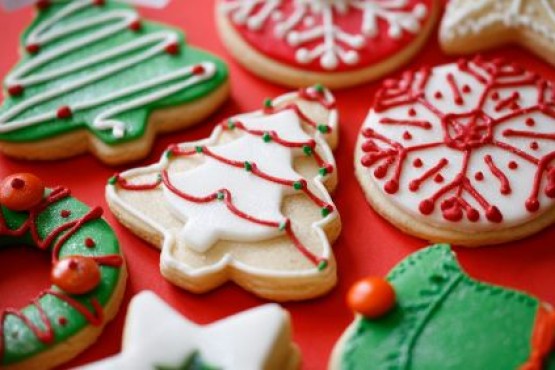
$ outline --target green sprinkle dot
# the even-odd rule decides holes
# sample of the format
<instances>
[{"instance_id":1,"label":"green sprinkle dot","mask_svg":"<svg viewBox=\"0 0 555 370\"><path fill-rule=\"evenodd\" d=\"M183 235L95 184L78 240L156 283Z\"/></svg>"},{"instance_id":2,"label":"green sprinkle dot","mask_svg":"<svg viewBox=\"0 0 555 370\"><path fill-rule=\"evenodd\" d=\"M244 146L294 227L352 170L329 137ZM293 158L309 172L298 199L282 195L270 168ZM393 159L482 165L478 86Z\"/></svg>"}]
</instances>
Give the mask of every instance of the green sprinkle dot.
<instances>
[{"instance_id":1,"label":"green sprinkle dot","mask_svg":"<svg viewBox=\"0 0 555 370\"><path fill-rule=\"evenodd\" d=\"M270 98L266 98L264 101L264 107L267 108L271 108L272 106L272 100Z\"/></svg>"},{"instance_id":2,"label":"green sprinkle dot","mask_svg":"<svg viewBox=\"0 0 555 370\"><path fill-rule=\"evenodd\" d=\"M196 145L195 150L197 153L202 153L203 151L203 147L201 146L197 146Z\"/></svg>"},{"instance_id":3,"label":"green sprinkle dot","mask_svg":"<svg viewBox=\"0 0 555 370\"><path fill-rule=\"evenodd\" d=\"M250 162L246 161L245 160L244 165L245 170L250 172L252 169L252 164Z\"/></svg>"},{"instance_id":4,"label":"green sprinkle dot","mask_svg":"<svg viewBox=\"0 0 555 370\"><path fill-rule=\"evenodd\" d=\"M309 146L308 145L304 145L303 148L303 152L308 156L309 156L313 153L313 149Z\"/></svg>"},{"instance_id":5,"label":"green sprinkle dot","mask_svg":"<svg viewBox=\"0 0 555 370\"><path fill-rule=\"evenodd\" d=\"M301 181L295 181L293 184L294 189L296 190L300 190L304 187L303 186Z\"/></svg>"},{"instance_id":6,"label":"green sprinkle dot","mask_svg":"<svg viewBox=\"0 0 555 370\"><path fill-rule=\"evenodd\" d=\"M325 125L321 124L317 126L318 131L321 131L319 132L326 134L324 133L328 133L330 129L328 125Z\"/></svg>"},{"instance_id":7,"label":"green sprinkle dot","mask_svg":"<svg viewBox=\"0 0 555 370\"><path fill-rule=\"evenodd\" d=\"M162 176L163 175L159 174L157 176L157 181L160 182L162 181Z\"/></svg>"},{"instance_id":8,"label":"green sprinkle dot","mask_svg":"<svg viewBox=\"0 0 555 370\"><path fill-rule=\"evenodd\" d=\"M325 167L321 167L319 170L319 174L322 176L326 176L328 173L327 168Z\"/></svg>"},{"instance_id":9,"label":"green sprinkle dot","mask_svg":"<svg viewBox=\"0 0 555 370\"><path fill-rule=\"evenodd\" d=\"M267 133L264 133L262 137L263 141L267 143L271 141L272 139L271 135L270 134L266 132Z\"/></svg>"},{"instance_id":10,"label":"green sprinkle dot","mask_svg":"<svg viewBox=\"0 0 555 370\"><path fill-rule=\"evenodd\" d=\"M115 176L113 176L108 179L108 184L111 185L115 185L117 181L117 177Z\"/></svg>"},{"instance_id":11,"label":"green sprinkle dot","mask_svg":"<svg viewBox=\"0 0 555 370\"><path fill-rule=\"evenodd\" d=\"M173 156L173 152L170 148L169 150L166 150L164 154L167 159L169 159Z\"/></svg>"},{"instance_id":12,"label":"green sprinkle dot","mask_svg":"<svg viewBox=\"0 0 555 370\"><path fill-rule=\"evenodd\" d=\"M326 206L327 207L322 207L321 211L322 217L326 217L330 214L331 210Z\"/></svg>"},{"instance_id":13,"label":"green sprinkle dot","mask_svg":"<svg viewBox=\"0 0 555 370\"><path fill-rule=\"evenodd\" d=\"M231 119L229 119L227 125L230 130L233 130L236 126L235 122Z\"/></svg>"},{"instance_id":14,"label":"green sprinkle dot","mask_svg":"<svg viewBox=\"0 0 555 370\"><path fill-rule=\"evenodd\" d=\"M284 221L280 222L279 226L279 230L282 231L286 229L287 225L287 221Z\"/></svg>"},{"instance_id":15,"label":"green sprinkle dot","mask_svg":"<svg viewBox=\"0 0 555 370\"><path fill-rule=\"evenodd\" d=\"M318 83L319 84L314 85L314 89L318 92L320 93L324 92L325 89L323 85Z\"/></svg>"},{"instance_id":16,"label":"green sprinkle dot","mask_svg":"<svg viewBox=\"0 0 555 370\"><path fill-rule=\"evenodd\" d=\"M318 270L321 271L322 271L327 268L328 264L328 261L326 260L321 260L318 264Z\"/></svg>"},{"instance_id":17,"label":"green sprinkle dot","mask_svg":"<svg viewBox=\"0 0 555 370\"><path fill-rule=\"evenodd\" d=\"M217 195L217 199L219 200L223 200L224 198L224 193L222 192L218 192Z\"/></svg>"}]
</instances>

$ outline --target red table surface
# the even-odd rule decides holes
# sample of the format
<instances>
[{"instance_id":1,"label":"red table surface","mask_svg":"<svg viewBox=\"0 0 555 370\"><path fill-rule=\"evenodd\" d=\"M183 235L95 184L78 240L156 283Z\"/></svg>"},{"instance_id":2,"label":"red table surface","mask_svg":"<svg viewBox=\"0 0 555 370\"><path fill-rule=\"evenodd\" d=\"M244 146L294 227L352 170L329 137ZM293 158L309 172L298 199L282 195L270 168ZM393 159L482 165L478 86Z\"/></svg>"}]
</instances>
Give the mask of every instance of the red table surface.
<instances>
[{"instance_id":1,"label":"red table surface","mask_svg":"<svg viewBox=\"0 0 555 370\"><path fill-rule=\"evenodd\" d=\"M346 291L355 280L366 275L385 275L399 260L429 243L401 233L375 213L366 202L353 172L353 152L358 130L372 101L373 95L380 81L336 93L340 117L340 144L336 152L339 175L339 185L334 195L335 202L342 216L343 230L334 247L338 265L339 280L336 288L326 296L306 302L283 304L292 316L295 340L302 350L303 369L325 369L334 343L353 318L344 302ZM109 324L97 342L65 367L79 365L118 353L127 306L132 296L145 288L154 291L185 316L201 324L208 323L265 302L230 283L207 294L194 295L175 287L162 278L159 272L159 253L119 224L107 210L104 216L114 228L126 255L130 275L124 302L115 320ZM136 165L155 163L168 143L195 140L208 136L215 124L230 115L259 108L264 98L280 95L287 90L254 77L233 61L222 45L214 28L213 1L174 1L164 10L142 9L144 16L184 29L190 43L209 50L228 61L231 73L232 97L215 115L195 128L159 138L150 156ZM555 305L555 227L551 227L528 239L498 246L478 249L456 248L462 264L469 274L484 281L527 291ZM50 185L67 185L76 197L89 204L107 207L104 198L104 187L109 175L128 167L111 168L104 165L89 154L77 158L49 163L18 161L0 156L0 176L23 171L36 173ZM0 252L0 309L10 306L21 307L41 289L48 286L49 259L38 251L18 248L8 248ZM13 13L0 13L0 76L4 76L18 59L19 35L32 19L32 10L27 9ZM502 56L526 66L549 78L555 78L553 68L519 47L510 46L485 54L485 56ZM407 67L412 68L449 62L456 59L444 55L439 49L435 31L425 48Z\"/></svg>"}]
</instances>

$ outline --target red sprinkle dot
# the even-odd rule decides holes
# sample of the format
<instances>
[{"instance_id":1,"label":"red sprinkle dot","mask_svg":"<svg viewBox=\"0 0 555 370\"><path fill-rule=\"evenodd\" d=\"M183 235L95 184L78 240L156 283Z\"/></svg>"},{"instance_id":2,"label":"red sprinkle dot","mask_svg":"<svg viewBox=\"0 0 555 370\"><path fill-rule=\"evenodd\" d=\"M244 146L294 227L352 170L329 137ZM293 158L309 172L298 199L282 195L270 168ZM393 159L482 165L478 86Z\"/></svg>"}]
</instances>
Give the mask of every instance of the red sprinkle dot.
<instances>
[{"instance_id":1,"label":"red sprinkle dot","mask_svg":"<svg viewBox=\"0 0 555 370\"><path fill-rule=\"evenodd\" d=\"M8 88L8 92L10 96L19 96L23 94L24 89L22 85L13 85Z\"/></svg>"},{"instance_id":2,"label":"red sprinkle dot","mask_svg":"<svg viewBox=\"0 0 555 370\"><path fill-rule=\"evenodd\" d=\"M128 27L129 29L135 32L140 31L142 28L142 24L140 20L138 19L131 22Z\"/></svg>"},{"instance_id":3,"label":"red sprinkle dot","mask_svg":"<svg viewBox=\"0 0 555 370\"><path fill-rule=\"evenodd\" d=\"M93 4L96 6L104 6L105 4L105 0L94 0Z\"/></svg>"},{"instance_id":4,"label":"red sprinkle dot","mask_svg":"<svg viewBox=\"0 0 555 370\"><path fill-rule=\"evenodd\" d=\"M403 139L407 140L411 140L412 139L412 135L407 131L406 130L403 134Z\"/></svg>"},{"instance_id":5,"label":"red sprinkle dot","mask_svg":"<svg viewBox=\"0 0 555 370\"><path fill-rule=\"evenodd\" d=\"M414 108L410 108L408 111L409 116L416 116L417 113L415 109Z\"/></svg>"},{"instance_id":6,"label":"red sprinkle dot","mask_svg":"<svg viewBox=\"0 0 555 370\"><path fill-rule=\"evenodd\" d=\"M325 168L327 173L329 174L333 173L334 169L334 166L331 164L327 164L323 167Z\"/></svg>"},{"instance_id":7,"label":"red sprinkle dot","mask_svg":"<svg viewBox=\"0 0 555 370\"><path fill-rule=\"evenodd\" d=\"M397 192L399 188L399 184L398 183L395 179L391 179L385 184L384 189L387 193L392 194L396 193Z\"/></svg>"},{"instance_id":8,"label":"red sprinkle dot","mask_svg":"<svg viewBox=\"0 0 555 370\"><path fill-rule=\"evenodd\" d=\"M36 44L28 44L26 47L27 52L31 54L37 54L40 50L40 45Z\"/></svg>"},{"instance_id":9,"label":"red sprinkle dot","mask_svg":"<svg viewBox=\"0 0 555 370\"><path fill-rule=\"evenodd\" d=\"M444 177L440 174L439 173L434 177L434 181L437 183L442 183L444 181Z\"/></svg>"},{"instance_id":10,"label":"red sprinkle dot","mask_svg":"<svg viewBox=\"0 0 555 370\"><path fill-rule=\"evenodd\" d=\"M530 143L530 148L533 150L537 150L539 148L539 144L536 142L534 141Z\"/></svg>"},{"instance_id":11,"label":"red sprinkle dot","mask_svg":"<svg viewBox=\"0 0 555 370\"><path fill-rule=\"evenodd\" d=\"M87 248L91 248L95 247L96 244L92 238L86 238L85 241L85 245Z\"/></svg>"},{"instance_id":12,"label":"red sprinkle dot","mask_svg":"<svg viewBox=\"0 0 555 370\"><path fill-rule=\"evenodd\" d=\"M499 94L497 91L493 93L491 97L493 101L494 100L498 100L499 98Z\"/></svg>"},{"instance_id":13,"label":"red sprinkle dot","mask_svg":"<svg viewBox=\"0 0 555 370\"><path fill-rule=\"evenodd\" d=\"M512 103L510 107L512 110L516 110L520 109L520 105L519 104L515 102L516 103Z\"/></svg>"},{"instance_id":14,"label":"red sprinkle dot","mask_svg":"<svg viewBox=\"0 0 555 370\"><path fill-rule=\"evenodd\" d=\"M531 212L536 212L539 208L539 203L538 199L534 198L528 198L525 204L528 211Z\"/></svg>"},{"instance_id":15,"label":"red sprinkle dot","mask_svg":"<svg viewBox=\"0 0 555 370\"><path fill-rule=\"evenodd\" d=\"M73 113L72 112L71 108L68 106L63 106L57 109L57 118L60 119L66 119L71 117Z\"/></svg>"},{"instance_id":16,"label":"red sprinkle dot","mask_svg":"<svg viewBox=\"0 0 555 370\"><path fill-rule=\"evenodd\" d=\"M528 126L534 126L535 124L535 120L532 118L530 117L526 119L525 124Z\"/></svg>"},{"instance_id":17,"label":"red sprinkle dot","mask_svg":"<svg viewBox=\"0 0 555 370\"><path fill-rule=\"evenodd\" d=\"M475 176L474 176L477 181L481 181L485 178L484 177L483 173L479 171L475 173Z\"/></svg>"},{"instance_id":18,"label":"red sprinkle dot","mask_svg":"<svg viewBox=\"0 0 555 370\"><path fill-rule=\"evenodd\" d=\"M67 210L63 209L65 210L61 210L60 215L63 218L67 218L71 215L71 211Z\"/></svg>"},{"instance_id":19,"label":"red sprinkle dot","mask_svg":"<svg viewBox=\"0 0 555 370\"><path fill-rule=\"evenodd\" d=\"M467 212L467 219L472 222L474 222L478 221L479 217L479 213L476 209L472 208L470 208Z\"/></svg>"},{"instance_id":20,"label":"red sprinkle dot","mask_svg":"<svg viewBox=\"0 0 555 370\"><path fill-rule=\"evenodd\" d=\"M420 158L416 158L413 162L413 166L416 168L419 168L423 166L423 163L421 159Z\"/></svg>"},{"instance_id":21,"label":"red sprinkle dot","mask_svg":"<svg viewBox=\"0 0 555 370\"><path fill-rule=\"evenodd\" d=\"M443 98L443 94L439 91L437 91L434 93L434 97L437 99L441 99Z\"/></svg>"},{"instance_id":22,"label":"red sprinkle dot","mask_svg":"<svg viewBox=\"0 0 555 370\"><path fill-rule=\"evenodd\" d=\"M41 11L47 9L51 4L50 0L39 0L36 4L36 8Z\"/></svg>"},{"instance_id":23,"label":"red sprinkle dot","mask_svg":"<svg viewBox=\"0 0 555 370\"><path fill-rule=\"evenodd\" d=\"M470 93L471 91L471 89L469 85L465 84L462 88L462 91L465 93Z\"/></svg>"},{"instance_id":24,"label":"red sprinkle dot","mask_svg":"<svg viewBox=\"0 0 555 370\"><path fill-rule=\"evenodd\" d=\"M463 105L464 101L463 101L462 97L459 96L455 98L455 103L458 105Z\"/></svg>"},{"instance_id":25,"label":"red sprinkle dot","mask_svg":"<svg viewBox=\"0 0 555 370\"><path fill-rule=\"evenodd\" d=\"M62 326L65 326L67 323L67 319L64 317L62 316L58 318L58 324Z\"/></svg>"},{"instance_id":26,"label":"red sprinkle dot","mask_svg":"<svg viewBox=\"0 0 555 370\"><path fill-rule=\"evenodd\" d=\"M514 170L518 168L518 163L514 161L510 161L508 164L508 168Z\"/></svg>"},{"instance_id":27,"label":"red sprinkle dot","mask_svg":"<svg viewBox=\"0 0 555 370\"><path fill-rule=\"evenodd\" d=\"M192 73L196 75L200 75L204 73L205 71L205 67L199 64L200 65L195 65L192 69Z\"/></svg>"},{"instance_id":28,"label":"red sprinkle dot","mask_svg":"<svg viewBox=\"0 0 555 370\"><path fill-rule=\"evenodd\" d=\"M176 55L178 54L180 49L178 44L176 43L171 43L165 47L165 51L169 54L172 55Z\"/></svg>"},{"instance_id":29,"label":"red sprinkle dot","mask_svg":"<svg viewBox=\"0 0 555 370\"><path fill-rule=\"evenodd\" d=\"M22 179L17 177L13 179L10 184L13 189L22 189L25 185L25 181Z\"/></svg>"}]
</instances>

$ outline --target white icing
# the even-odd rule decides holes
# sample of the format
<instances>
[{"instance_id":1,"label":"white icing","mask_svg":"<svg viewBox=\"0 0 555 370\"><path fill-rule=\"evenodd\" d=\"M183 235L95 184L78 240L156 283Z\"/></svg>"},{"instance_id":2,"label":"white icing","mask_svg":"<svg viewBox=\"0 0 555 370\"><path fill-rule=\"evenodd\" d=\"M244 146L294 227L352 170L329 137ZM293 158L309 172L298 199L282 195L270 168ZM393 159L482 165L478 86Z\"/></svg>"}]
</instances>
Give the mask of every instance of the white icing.
<instances>
[{"instance_id":1,"label":"white icing","mask_svg":"<svg viewBox=\"0 0 555 370\"><path fill-rule=\"evenodd\" d=\"M46 45L70 34L97 26L94 31L49 50L42 52L19 67L7 76L5 81L7 86L21 85L26 88L48 81L61 78L122 55L142 49L147 48L120 62L112 63L103 68L70 81L54 90L47 90L14 105L0 115L0 133L13 131L25 127L42 123L57 118L57 110L18 118L21 115L36 106L63 95L74 92L101 79L112 76L165 52L166 47L179 41L178 33L171 31L164 31L138 36L129 42L68 65L39 72L35 71L60 57L126 30L130 24L139 19L136 11L129 9L109 10L87 18L60 24L83 9L93 6L93 0L77 0L71 2L57 13L37 26L27 37L26 44ZM146 92L142 95L125 103L117 104L99 113L92 122L94 127L101 130L112 129L112 133L117 139L125 135L125 123L117 119L117 115L162 99L213 77L216 72L216 65L211 62L204 62L204 72L191 75L193 67L188 66L117 89L106 95L84 97L82 101L72 103L69 107L73 113L93 108L137 93Z\"/></svg>"},{"instance_id":2,"label":"white icing","mask_svg":"<svg viewBox=\"0 0 555 370\"><path fill-rule=\"evenodd\" d=\"M183 232L178 235L162 226L155 220L135 208L120 197L116 186L108 185L106 191L107 198L130 214L148 224L164 235L160 265L179 271L186 276L201 276L215 273L230 266L254 275L281 277L309 276L321 273L316 266L302 269L284 270L266 269L237 260L228 254L215 264L198 268L192 267L176 258L173 250L176 243L176 237L183 237ZM188 204L182 199L175 203L172 196L171 211L184 219L192 209L202 211L194 216L204 221L208 228L200 232L203 237L185 236L195 250L202 250L210 247L217 238L223 237L235 240L265 240L281 231L247 224L240 220L231 221L239 224L243 227L248 226L245 230L230 231L225 222L230 221L230 216L219 201L209 205ZM298 141L306 135L301 128L292 126L290 120L294 123L299 123L298 117L293 117L286 111L271 115L258 111L251 113L239 115L233 119L244 123L248 129L265 125L285 140ZM291 159L298 153L297 149L283 157L284 152L278 153L275 144L261 142L266 146L282 156L278 158L272 158L264 154L255 161L260 169L270 174L279 174L287 178L296 180L300 176L290 167ZM251 191L248 182L255 181L262 184L259 180L242 169L235 169L231 177L227 172L219 172L219 178L226 178L218 185L217 177L209 181L216 187L238 187L234 180L230 182L233 177L238 176L250 180L240 185L249 187L249 191L240 190L242 195L233 198L234 204L241 204L240 209L244 207L251 209L251 205L240 198ZM331 257L331 247L323 227L336 219L339 214L335 210L311 226L321 243L322 249L320 257L326 260ZM277 193L284 195L293 190L280 188L272 184L272 193L259 198L256 202L265 202L272 208L263 212L274 221L284 220L277 204L281 203ZM147 174L156 175L169 166L169 159L164 155L159 163L146 167L132 169L121 174L124 179ZM316 149L324 161L335 167L335 160L323 134L318 131L312 136L316 143ZM334 204L323 183L324 178L318 174L313 180L307 180L322 200L329 204ZM209 138L196 142L181 144L179 148L192 148L196 146L210 146L217 142L223 131L218 125ZM258 145L250 145L253 147L230 151L234 158L242 160L248 158L259 149ZM338 111L334 108L329 111L328 125L334 133L338 128ZM274 99L273 106L298 97L298 93L290 93ZM195 191L195 185L180 182L179 186L188 187L186 191ZM329 90L324 90L327 102L333 102L333 98ZM227 151L229 143L212 148L216 153L217 147ZM218 229L212 221L207 221L212 215L216 216ZM180 181L170 172L170 180ZM276 115L288 121L275 119ZM308 88L309 93L314 93L313 88ZM205 160L214 165L206 155ZM170 197L169 192L165 191L165 196ZM261 210L255 210L255 214L260 214ZM182 231L186 231L186 223ZM284 123L288 129L284 130ZM218 167L218 171L224 168Z\"/></svg>"},{"instance_id":3,"label":"white icing","mask_svg":"<svg viewBox=\"0 0 555 370\"><path fill-rule=\"evenodd\" d=\"M228 0L220 2L219 8L225 14L229 14L232 21L239 25L245 25L254 32L261 30L269 20L273 20L275 38L283 38L288 44L296 49L295 57L298 63L306 64L318 59L325 70L335 70L341 62L351 66L357 64L360 58L357 49L361 49L366 43L366 39L378 36L378 19L388 23L388 36L398 40L404 31L415 34L420 31L422 21L428 12L424 3L418 3L410 10L406 10L408 0L379 1L375 0ZM347 31L336 21L336 17L346 16L350 12L359 12L362 17L359 32ZM284 18L275 19L272 14L292 7L293 11ZM311 45L317 41L316 47ZM319 18L320 22L314 20Z\"/></svg>"},{"instance_id":4,"label":"white icing","mask_svg":"<svg viewBox=\"0 0 555 370\"><path fill-rule=\"evenodd\" d=\"M441 201L455 195L456 189L439 199L432 214L425 216L418 210L420 202L429 198L444 186L455 180L463 165L463 152L449 147L444 144L439 147L409 153L403 165L397 194L389 194L384 191L384 185L392 176L395 165L391 166L386 177L382 179L375 178L373 170L383 162L378 162L365 170L366 174L377 186L394 206L422 221L444 228L456 230L480 231L494 230L523 224L537 217L554 206L555 200L547 197L541 187L539 197L540 209L533 213L526 210L525 203L530 195L537 166L513 153L488 144L472 150L466 175L471 184L489 203L498 207L503 216L503 223L494 223L487 220L481 207L468 192L462 191L462 197L481 213L479 222L470 222L465 216L461 221L451 222L444 219L440 209ZM386 109L380 112L371 110L362 128L370 127L379 133L407 147L444 141L444 132L440 118L429 110L422 104L417 102ZM484 90L484 85L478 82L475 77L459 70L455 63L434 68L424 90L425 98L443 114L470 112L477 108L480 95ZM555 150L555 140L518 137L507 137L502 133L508 129L554 134L555 118L538 111L515 116L493 127L493 139L508 144L536 158L540 159ZM491 92L482 109L486 115L495 119L508 116L512 111L509 107L496 111L495 105L518 90L519 95L518 104L523 108L537 105L538 87L532 83L521 88L503 87L494 89L499 95L498 100L493 100ZM432 177L425 181L416 192L409 190L411 180L418 178L439 162L442 157L448 159L448 163L440 172L445 181L437 184ZM501 194L500 182L487 165L483 157L490 154L494 163L506 176L513 191L509 194ZM459 88L467 84L472 91L463 94L464 104L458 105L454 103L452 89L446 81L447 73L453 74ZM384 117L405 120L429 121L432 126L430 130L402 125L390 125L379 122ZM424 165L420 168L413 167L413 161L419 157ZM526 118L535 118L535 124L532 128L525 124ZM509 169L508 163L514 160L518 166L516 170ZM482 172L484 177L483 181L477 181L474 176L478 172ZM411 132L412 137L409 141L402 137L405 131ZM536 150L531 150L530 144L535 141L540 147ZM412 107L417 115L411 116L407 113ZM413 85L422 81L419 73ZM476 69L483 77L488 75L482 70ZM443 95L439 100L435 95L439 91ZM376 141L383 148L389 147ZM455 136L451 129L450 136ZM551 94L549 90L544 95ZM464 124L464 119L458 121Z\"/></svg>"},{"instance_id":5,"label":"white icing","mask_svg":"<svg viewBox=\"0 0 555 370\"><path fill-rule=\"evenodd\" d=\"M286 219L281 213L281 201L284 196L295 191L292 187L273 183L256 176L245 170L239 170L207 156L204 164L192 170L172 174L169 179L179 190L197 197L203 197L224 188L230 191L234 205L243 212L259 219L283 223ZM203 253L219 240L258 241L275 237L283 233L279 229L250 222L234 215L222 202L211 202L202 204L185 200L164 187L167 204L185 224L179 235L192 249ZM239 139L222 145L208 148L214 153L227 159L244 162L248 161L254 164L266 174L283 179L295 181L303 178L292 169L294 157L304 155L301 150L293 151L274 142L266 143L259 137L245 135ZM291 109L265 117L246 117L242 122L250 129L275 131L279 137L289 141L306 142L312 138L301 129L299 117ZM181 145L183 149L188 145Z\"/></svg>"},{"instance_id":6,"label":"white icing","mask_svg":"<svg viewBox=\"0 0 555 370\"><path fill-rule=\"evenodd\" d=\"M186 319L168 305L152 292L144 291L133 298L130 304L126 320L122 352L116 355L85 366L80 369L87 370L101 369L106 370L115 369L151 370L158 366L178 367L197 350L203 361L212 366L228 370L262 370L273 352L283 328L289 325L288 314L278 304L268 304L245 311L205 326L200 326ZM283 355L291 355L289 351Z\"/></svg>"},{"instance_id":7,"label":"white icing","mask_svg":"<svg viewBox=\"0 0 555 370\"><path fill-rule=\"evenodd\" d=\"M449 2L440 29L441 38L449 40L471 34L475 35L480 33L486 28L495 24L500 24L510 28L526 28L555 43L555 11L553 2L548 0L475 0L471 1L463 0L454 0ZM540 13L547 16L540 17Z\"/></svg>"}]
</instances>

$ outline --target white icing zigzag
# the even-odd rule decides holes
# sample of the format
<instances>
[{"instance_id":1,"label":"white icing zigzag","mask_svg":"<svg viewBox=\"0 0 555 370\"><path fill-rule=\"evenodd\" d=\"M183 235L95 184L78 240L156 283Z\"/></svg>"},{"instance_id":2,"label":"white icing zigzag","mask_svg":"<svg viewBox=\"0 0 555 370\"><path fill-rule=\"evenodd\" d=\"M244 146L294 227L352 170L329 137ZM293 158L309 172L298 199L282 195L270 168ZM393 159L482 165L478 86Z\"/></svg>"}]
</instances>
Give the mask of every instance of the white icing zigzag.
<instances>
[{"instance_id":1,"label":"white icing zigzag","mask_svg":"<svg viewBox=\"0 0 555 370\"><path fill-rule=\"evenodd\" d=\"M321 66L327 70L333 70L337 68L340 62L350 65L358 64L359 60L359 54L357 50L365 45L367 37L372 38L378 36L378 18L388 23L388 36L394 39L400 38L403 31L415 34L421 29L420 20L424 18L428 10L424 4L417 4L411 11L403 10L408 5L408 0L392 0L388 1L372 0L229 0L221 3L220 11L231 15L230 20L239 25L244 25L254 32L260 30L271 17L275 21L274 32L276 38L283 38L291 46L296 49L295 58L299 63L306 64L319 58ZM335 17L345 15L350 12L356 12L361 13L362 19L359 33L352 33L343 29L336 21ZM285 16L282 9L288 5L294 8L293 12ZM320 42L312 49L307 45L316 41ZM316 18L321 18L321 22L316 22Z\"/></svg>"},{"instance_id":2,"label":"white icing zigzag","mask_svg":"<svg viewBox=\"0 0 555 370\"><path fill-rule=\"evenodd\" d=\"M71 81L55 90L47 90L14 105L0 115L0 133L13 131L21 128L46 122L57 118L58 114L55 110L18 119L18 116L35 106L45 103L64 94L73 92L104 78L108 78L165 52L168 47L176 45L179 39L177 33L170 30L147 34L137 37L132 41L62 67L42 72L35 71L62 56L102 40L115 36L118 32L127 31L131 25L139 20L139 16L134 10L128 9L107 10L98 15L69 22L61 26L61 22L88 7L95 6L95 0L76 0L69 3L55 15L41 24L29 34L25 41L26 45L47 45L71 34L95 27L92 32L44 52L25 63L6 77L6 86L29 87L80 72L92 66L141 49L146 49L123 61L111 64ZM153 78L141 81L113 91L109 94L85 99L66 107L73 113L86 110L138 93L144 94L124 103L115 105L97 115L92 123L95 128L102 130L111 129L115 138L122 138L125 134L125 123L118 120L117 115L167 97L210 78L216 73L216 65L210 62L205 62L200 66L187 66Z\"/></svg>"},{"instance_id":3,"label":"white icing zigzag","mask_svg":"<svg viewBox=\"0 0 555 370\"><path fill-rule=\"evenodd\" d=\"M465 0L456 0L450 2L447 8L441 29L441 37L448 39L452 39L458 36L479 33L485 28L497 23L501 23L507 27L515 28L522 27L529 29L542 36L548 38L551 42L555 42L555 9L552 1L546 0L475 0L471 1ZM535 16L541 13L548 17L541 17Z\"/></svg>"}]
</instances>

